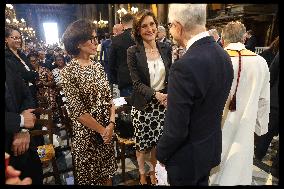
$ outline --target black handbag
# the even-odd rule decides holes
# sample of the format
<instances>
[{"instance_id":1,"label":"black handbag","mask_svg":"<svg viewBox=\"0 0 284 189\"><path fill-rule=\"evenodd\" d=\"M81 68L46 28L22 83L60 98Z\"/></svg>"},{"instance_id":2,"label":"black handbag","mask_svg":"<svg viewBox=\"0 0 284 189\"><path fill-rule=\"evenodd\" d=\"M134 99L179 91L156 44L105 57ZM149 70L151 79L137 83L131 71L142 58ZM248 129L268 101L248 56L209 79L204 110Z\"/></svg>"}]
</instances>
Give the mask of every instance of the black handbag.
<instances>
[{"instance_id":1,"label":"black handbag","mask_svg":"<svg viewBox=\"0 0 284 189\"><path fill-rule=\"evenodd\" d=\"M123 111L119 113L117 118L116 119L116 124L115 131L116 133L119 137L127 139L128 138L132 138L134 135L134 128L132 122L131 114L130 111L128 112Z\"/></svg>"}]
</instances>

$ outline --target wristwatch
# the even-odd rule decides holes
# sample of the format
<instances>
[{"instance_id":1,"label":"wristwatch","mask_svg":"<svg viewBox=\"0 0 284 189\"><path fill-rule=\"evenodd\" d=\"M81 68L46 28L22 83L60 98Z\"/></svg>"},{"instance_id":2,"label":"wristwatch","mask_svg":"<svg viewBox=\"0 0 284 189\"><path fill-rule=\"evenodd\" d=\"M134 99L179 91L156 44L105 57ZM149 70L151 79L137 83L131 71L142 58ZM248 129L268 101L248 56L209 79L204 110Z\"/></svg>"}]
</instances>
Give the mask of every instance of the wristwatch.
<instances>
[{"instance_id":1,"label":"wristwatch","mask_svg":"<svg viewBox=\"0 0 284 189\"><path fill-rule=\"evenodd\" d=\"M20 132L29 132L29 130L24 128L22 128Z\"/></svg>"}]
</instances>

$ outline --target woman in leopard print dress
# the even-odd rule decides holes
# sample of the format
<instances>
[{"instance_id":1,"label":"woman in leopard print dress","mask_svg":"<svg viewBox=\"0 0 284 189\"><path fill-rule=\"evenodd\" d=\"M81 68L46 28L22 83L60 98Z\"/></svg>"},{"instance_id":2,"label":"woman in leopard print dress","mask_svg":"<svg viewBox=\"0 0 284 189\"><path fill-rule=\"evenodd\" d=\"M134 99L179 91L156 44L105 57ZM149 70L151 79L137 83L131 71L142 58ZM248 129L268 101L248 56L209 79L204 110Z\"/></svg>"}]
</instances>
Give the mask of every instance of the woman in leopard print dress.
<instances>
[{"instance_id":1,"label":"woman in leopard print dress","mask_svg":"<svg viewBox=\"0 0 284 189\"><path fill-rule=\"evenodd\" d=\"M75 55L69 65L62 70L61 83L63 91L67 98L68 109L70 113L70 117L73 123L72 134L72 154L74 170L75 184L111 185L111 178L115 173L117 168L112 138L115 118L114 106L112 102L112 98L108 82L103 68L99 63L95 63L90 60L90 55L95 54L97 45L98 44L95 29L92 23L86 20L78 20L69 25L63 36L63 41L65 48L69 54Z\"/></svg>"}]
</instances>

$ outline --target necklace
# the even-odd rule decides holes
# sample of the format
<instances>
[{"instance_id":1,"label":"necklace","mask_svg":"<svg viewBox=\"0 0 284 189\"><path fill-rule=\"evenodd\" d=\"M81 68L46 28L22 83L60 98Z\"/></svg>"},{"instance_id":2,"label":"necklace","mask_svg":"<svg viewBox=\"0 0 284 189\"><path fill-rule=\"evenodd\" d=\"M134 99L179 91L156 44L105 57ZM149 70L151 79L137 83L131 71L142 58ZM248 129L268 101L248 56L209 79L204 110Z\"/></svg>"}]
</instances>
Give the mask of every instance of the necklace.
<instances>
[{"instance_id":1,"label":"necklace","mask_svg":"<svg viewBox=\"0 0 284 189\"><path fill-rule=\"evenodd\" d=\"M158 49L156 48L157 49L151 48L152 49L148 48L145 48L145 52L148 53L153 53L158 52Z\"/></svg>"}]
</instances>

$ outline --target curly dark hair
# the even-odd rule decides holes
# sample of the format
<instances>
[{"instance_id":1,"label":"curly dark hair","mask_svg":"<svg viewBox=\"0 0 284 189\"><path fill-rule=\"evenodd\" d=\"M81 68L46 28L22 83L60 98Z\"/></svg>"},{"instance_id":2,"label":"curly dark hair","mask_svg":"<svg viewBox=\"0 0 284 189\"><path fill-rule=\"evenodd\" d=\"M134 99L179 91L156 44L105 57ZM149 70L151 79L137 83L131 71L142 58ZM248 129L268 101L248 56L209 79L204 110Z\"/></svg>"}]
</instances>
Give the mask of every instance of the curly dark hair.
<instances>
[{"instance_id":1,"label":"curly dark hair","mask_svg":"<svg viewBox=\"0 0 284 189\"><path fill-rule=\"evenodd\" d=\"M64 43L65 50L66 50L68 54L73 55L75 56L79 54L80 50L78 49L78 45L81 43L85 42L91 38L93 32L96 31L96 26L89 20L84 19L80 19L70 24L65 31L62 38L62 42Z\"/></svg>"},{"instance_id":2,"label":"curly dark hair","mask_svg":"<svg viewBox=\"0 0 284 189\"><path fill-rule=\"evenodd\" d=\"M61 54L59 54L55 56L54 60L55 60L56 62L57 58L62 58L65 65L66 62L64 56Z\"/></svg>"},{"instance_id":3,"label":"curly dark hair","mask_svg":"<svg viewBox=\"0 0 284 189\"><path fill-rule=\"evenodd\" d=\"M150 16L153 17L154 23L155 21L156 26L158 26L158 22L153 12L150 11L146 9L145 9L143 10L142 10L138 13L137 14L134 19L133 21L132 36L137 43L142 43L142 38L140 34L140 30L142 21L143 21L146 16Z\"/></svg>"}]
</instances>

